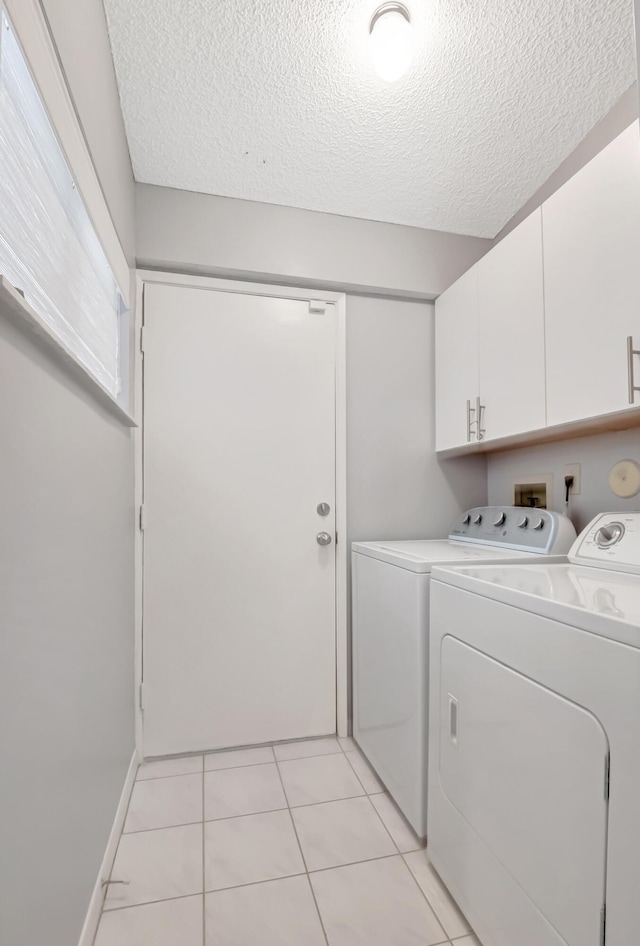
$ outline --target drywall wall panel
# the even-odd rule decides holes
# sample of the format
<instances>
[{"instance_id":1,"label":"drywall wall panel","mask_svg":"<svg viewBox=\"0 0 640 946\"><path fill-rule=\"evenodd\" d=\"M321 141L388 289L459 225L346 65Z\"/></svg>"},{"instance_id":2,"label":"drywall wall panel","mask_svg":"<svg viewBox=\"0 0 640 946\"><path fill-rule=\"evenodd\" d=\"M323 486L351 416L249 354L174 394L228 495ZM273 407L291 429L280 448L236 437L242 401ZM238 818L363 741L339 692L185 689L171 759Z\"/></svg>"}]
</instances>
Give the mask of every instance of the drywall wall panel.
<instances>
[{"instance_id":1,"label":"drywall wall panel","mask_svg":"<svg viewBox=\"0 0 640 946\"><path fill-rule=\"evenodd\" d=\"M513 484L521 475L553 474L553 508L562 512L564 505L564 485L565 465L577 463L581 464L581 487L579 495L571 496L569 514L577 530L581 531L596 514L607 511L640 510L640 495L629 499L617 498L609 487L608 479L611 468L621 459L633 459L640 463L640 435L636 429L522 448L488 456L488 486L489 502L497 504L512 502Z\"/></svg>"},{"instance_id":2,"label":"drywall wall panel","mask_svg":"<svg viewBox=\"0 0 640 946\"><path fill-rule=\"evenodd\" d=\"M3 318L0 311L0 522L0 751L3 772L0 787L0 942L17 946L46 942L50 946L72 946L77 942L116 809L133 747L133 484L131 432L89 398L26 334Z\"/></svg>"},{"instance_id":3,"label":"drywall wall panel","mask_svg":"<svg viewBox=\"0 0 640 946\"><path fill-rule=\"evenodd\" d=\"M7 321L0 310L0 695L0 943L10 946L76 946L114 818L134 744L133 435L70 378L59 363L22 330ZM106 198L128 260L134 257L133 185L101 0L41 0Z\"/></svg>"},{"instance_id":4,"label":"drywall wall panel","mask_svg":"<svg viewBox=\"0 0 640 946\"><path fill-rule=\"evenodd\" d=\"M348 516L348 541L443 537L461 510L486 501L486 462L483 456L450 460L439 459L435 453L434 422L435 385L434 378L434 307L428 303L348 296L346 321Z\"/></svg>"},{"instance_id":5,"label":"drywall wall panel","mask_svg":"<svg viewBox=\"0 0 640 946\"><path fill-rule=\"evenodd\" d=\"M492 241L261 203L206 195L150 185L136 184L136 228L138 265L145 267L290 284L431 299L435 298L487 251Z\"/></svg>"}]
</instances>

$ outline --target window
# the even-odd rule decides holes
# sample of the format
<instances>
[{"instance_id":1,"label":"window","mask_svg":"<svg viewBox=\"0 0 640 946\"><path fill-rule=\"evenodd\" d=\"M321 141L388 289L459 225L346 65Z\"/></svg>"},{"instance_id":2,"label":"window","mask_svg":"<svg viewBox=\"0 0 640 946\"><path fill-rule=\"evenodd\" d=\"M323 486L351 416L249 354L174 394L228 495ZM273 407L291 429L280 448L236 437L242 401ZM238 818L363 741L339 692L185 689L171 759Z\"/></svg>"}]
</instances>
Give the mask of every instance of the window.
<instances>
[{"instance_id":1,"label":"window","mask_svg":"<svg viewBox=\"0 0 640 946\"><path fill-rule=\"evenodd\" d=\"M8 16L3 11L0 38L0 273L23 294L25 299L50 330L115 399L120 391L119 370L120 315L123 308L122 295L57 138Z\"/></svg>"}]
</instances>

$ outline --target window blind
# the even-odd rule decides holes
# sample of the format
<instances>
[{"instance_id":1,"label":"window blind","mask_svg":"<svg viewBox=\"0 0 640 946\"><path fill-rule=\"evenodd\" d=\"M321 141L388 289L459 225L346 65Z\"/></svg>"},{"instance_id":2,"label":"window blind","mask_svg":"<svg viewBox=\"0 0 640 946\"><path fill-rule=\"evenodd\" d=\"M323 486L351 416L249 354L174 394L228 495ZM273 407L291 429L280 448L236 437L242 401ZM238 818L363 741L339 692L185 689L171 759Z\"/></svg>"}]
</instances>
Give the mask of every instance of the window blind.
<instances>
[{"instance_id":1,"label":"window blind","mask_svg":"<svg viewBox=\"0 0 640 946\"><path fill-rule=\"evenodd\" d=\"M8 16L3 11L0 29L0 272L16 287L52 331L115 398L119 389L118 364L119 320L122 303L120 291L50 121Z\"/></svg>"}]
</instances>

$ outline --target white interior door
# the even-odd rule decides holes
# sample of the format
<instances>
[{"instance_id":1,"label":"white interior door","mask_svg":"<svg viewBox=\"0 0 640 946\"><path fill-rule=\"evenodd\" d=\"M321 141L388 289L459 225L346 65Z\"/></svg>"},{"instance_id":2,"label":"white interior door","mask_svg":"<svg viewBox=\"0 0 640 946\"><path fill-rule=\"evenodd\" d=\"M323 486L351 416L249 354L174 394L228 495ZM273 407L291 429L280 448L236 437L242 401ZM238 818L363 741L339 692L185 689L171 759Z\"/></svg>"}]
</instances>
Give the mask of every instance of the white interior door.
<instances>
[{"instance_id":1,"label":"white interior door","mask_svg":"<svg viewBox=\"0 0 640 946\"><path fill-rule=\"evenodd\" d=\"M335 571L335 390L336 306L328 303L325 313L311 313L307 301L165 285L146 285L144 312L144 614L143 618L144 752L149 756L327 734L336 730ZM331 545L317 544L320 531L331 535ZM329 515L318 515L319 503L329 504Z\"/></svg>"}]
</instances>

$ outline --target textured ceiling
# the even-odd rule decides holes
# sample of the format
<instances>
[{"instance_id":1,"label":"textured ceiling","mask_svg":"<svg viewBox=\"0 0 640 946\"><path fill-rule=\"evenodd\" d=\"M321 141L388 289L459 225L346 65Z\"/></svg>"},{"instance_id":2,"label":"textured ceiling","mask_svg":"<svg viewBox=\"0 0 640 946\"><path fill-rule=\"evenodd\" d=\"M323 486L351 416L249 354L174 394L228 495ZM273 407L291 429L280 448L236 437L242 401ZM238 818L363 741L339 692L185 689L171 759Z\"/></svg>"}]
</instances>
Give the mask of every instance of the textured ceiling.
<instances>
[{"instance_id":1,"label":"textured ceiling","mask_svg":"<svg viewBox=\"0 0 640 946\"><path fill-rule=\"evenodd\" d=\"M368 24L377 0L104 0L134 171L138 181L191 190L480 236L494 236L635 80L632 0L406 0L418 35L418 51L411 71L395 84L385 84L374 75L367 56Z\"/></svg>"}]
</instances>

